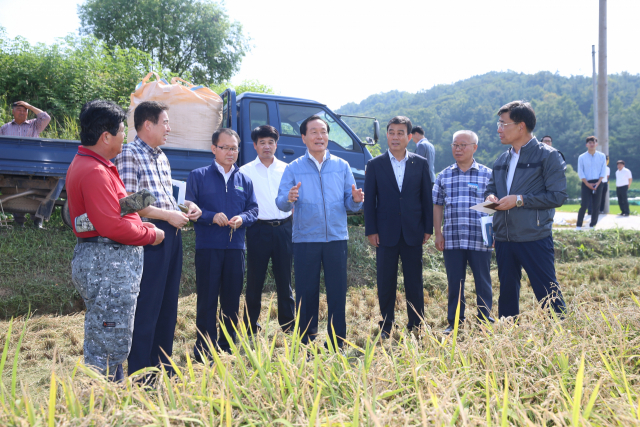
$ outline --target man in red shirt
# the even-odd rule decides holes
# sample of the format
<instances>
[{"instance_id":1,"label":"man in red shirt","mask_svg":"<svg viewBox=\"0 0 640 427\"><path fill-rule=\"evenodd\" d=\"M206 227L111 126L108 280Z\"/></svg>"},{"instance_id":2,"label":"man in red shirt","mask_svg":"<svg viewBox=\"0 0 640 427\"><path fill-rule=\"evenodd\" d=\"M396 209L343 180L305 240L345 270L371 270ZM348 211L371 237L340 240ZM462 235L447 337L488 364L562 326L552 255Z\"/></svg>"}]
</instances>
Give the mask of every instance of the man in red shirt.
<instances>
[{"instance_id":1,"label":"man in red shirt","mask_svg":"<svg viewBox=\"0 0 640 427\"><path fill-rule=\"evenodd\" d=\"M70 214L74 231L78 239L72 262L72 282L83 298L86 306L84 352L85 364L96 368L117 382L123 378L122 363L127 359L131 346L133 323L143 266L143 245L158 245L164 238L164 232L151 224L143 224L137 212L121 216L120 199L127 196L124 185L115 166L108 160L121 152L124 139L124 124L125 112L112 101L94 100L84 105L80 114L80 133L81 145L67 172L66 185ZM86 213L95 230L78 232L75 219Z\"/></svg>"}]
</instances>

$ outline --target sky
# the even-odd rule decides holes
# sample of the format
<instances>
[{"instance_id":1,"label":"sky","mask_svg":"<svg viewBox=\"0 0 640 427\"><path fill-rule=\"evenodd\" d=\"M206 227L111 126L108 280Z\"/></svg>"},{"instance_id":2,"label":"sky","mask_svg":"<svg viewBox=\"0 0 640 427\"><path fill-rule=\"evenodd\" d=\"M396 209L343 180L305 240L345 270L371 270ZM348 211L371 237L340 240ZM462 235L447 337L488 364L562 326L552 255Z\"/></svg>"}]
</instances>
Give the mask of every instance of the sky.
<instances>
[{"instance_id":1,"label":"sky","mask_svg":"<svg viewBox=\"0 0 640 427\"><path fill-rule=\"evenodd\" d=\"M533 1L457 0L327 0L320 2L293 0L235 0L224 3L230 19L241 23L253 46L232 83L252 78L271 86L277 94L316 100L334 109L350 102L358 102L373 94L395 90L413 92L428 89L438 84L447 84L492 71L513 71L527 73L549 71L563 75L592 75L591 45L598 47L598 0L537 0ZM32 43L40 42L51 44L56 38L78 31L77 5L82 0L31 0L27 3L10 0L0 0L0 25L5 27L9 37L23 36ZM640 12L640 0L608 1L608 72L640 74L640 25L636 22Z\"/></svg>"}]
</instances>

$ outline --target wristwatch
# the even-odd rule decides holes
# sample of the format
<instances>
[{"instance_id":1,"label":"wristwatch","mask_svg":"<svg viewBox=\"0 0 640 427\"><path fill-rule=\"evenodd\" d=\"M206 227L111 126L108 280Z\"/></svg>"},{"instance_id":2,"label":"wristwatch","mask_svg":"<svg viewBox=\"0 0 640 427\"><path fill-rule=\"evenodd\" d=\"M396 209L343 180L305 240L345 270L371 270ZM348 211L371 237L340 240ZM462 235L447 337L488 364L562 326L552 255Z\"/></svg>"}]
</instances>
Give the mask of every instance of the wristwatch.
<instances>
[{"instance_id":1,"label":"wristwatch","mask_svg":"<svg viewBox=\"0 0 640 427\"><path fill-rule=\"evenodd\" d=\"M521 195L517 195L516 202L516 207L522 207L523 205L523 200Z\"/></svg>"}]
</instances>

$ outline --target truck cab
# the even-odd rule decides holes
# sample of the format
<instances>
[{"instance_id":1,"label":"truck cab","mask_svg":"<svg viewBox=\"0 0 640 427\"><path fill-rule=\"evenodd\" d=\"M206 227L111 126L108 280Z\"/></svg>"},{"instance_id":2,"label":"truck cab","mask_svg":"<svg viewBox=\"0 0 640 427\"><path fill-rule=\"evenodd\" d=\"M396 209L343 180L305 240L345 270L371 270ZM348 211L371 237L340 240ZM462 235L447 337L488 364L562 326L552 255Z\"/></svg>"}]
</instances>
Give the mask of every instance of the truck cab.
<instances>
[{"instance_id":1,"label":"truck cab","mask_svg":"<svg viewBox=\"0 0 640 427\"><path fill-rule=\"evenodd\" d=\"M376 143L369 137L364 143L338 115L333 112L324 104L304 99L257 93L244 93L236 97L234 89L228 89L221 95L224 102L222 126L235 130L240 136L240 152L238 160L240 166L255 160L257 154L251 139L251 132L255 127L267 124L276 128L280 134L276 154L277 158L287 163L305 154L306 148L301 138L300 125L305 119L313 115L318 115L329 123L329 141L328 148L331 153L346 160L350 166L358 188L362 188L364 184L365 165L372 157L366 147ZM373 118L361 117L374 120L374 138L376 142L379 131L378 122Z\"/></svg>"}]
</instances>

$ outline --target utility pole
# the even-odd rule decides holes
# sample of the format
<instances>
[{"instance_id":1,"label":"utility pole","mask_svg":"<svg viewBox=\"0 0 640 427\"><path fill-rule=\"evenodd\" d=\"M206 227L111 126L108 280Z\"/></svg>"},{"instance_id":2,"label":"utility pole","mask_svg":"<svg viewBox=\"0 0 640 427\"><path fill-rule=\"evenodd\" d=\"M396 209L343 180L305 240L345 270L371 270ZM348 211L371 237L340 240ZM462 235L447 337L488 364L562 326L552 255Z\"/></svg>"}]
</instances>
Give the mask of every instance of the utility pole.
<instances>
[{"instance_id":1,"label":"utility pole","mask_svg":"<svg viewBox=\"0 0 640 427\"><path fill-rule=\"evenodd\" d=\"M596 54L595 45L592 45L592 74L593 96L593 113L594 131L594 135L598 136L598 103L597 92L598 94L597 85L598 85L597 76L598 76L596 66Z\"/></svg>"},{"instance_id":2,"label":"utility pole","mask_svg":"<svg viewBox=\"0 0 640 427\"><path fill-rule=\"evenodd\" d=\"M605 155L609 154L608 98L607 75L607 0L599 0L599 33L598 66L598 75L597 102L598 106L597 135L599 145L602 151ZM607 193L605 200L605 213L609 213L609 198ZM594 205L593 209L598 209Z\"/></svg>"}]
</instances>

